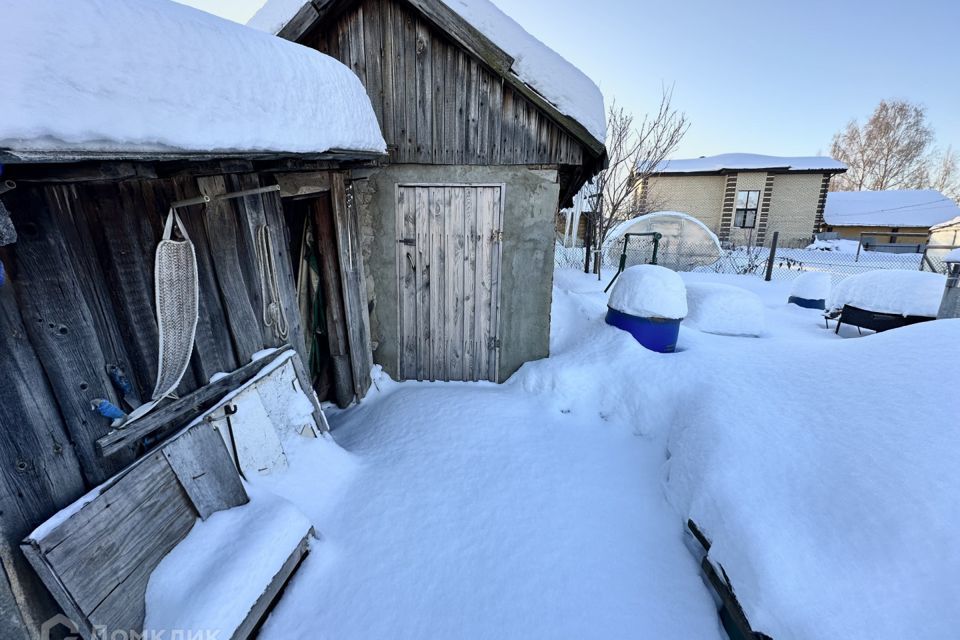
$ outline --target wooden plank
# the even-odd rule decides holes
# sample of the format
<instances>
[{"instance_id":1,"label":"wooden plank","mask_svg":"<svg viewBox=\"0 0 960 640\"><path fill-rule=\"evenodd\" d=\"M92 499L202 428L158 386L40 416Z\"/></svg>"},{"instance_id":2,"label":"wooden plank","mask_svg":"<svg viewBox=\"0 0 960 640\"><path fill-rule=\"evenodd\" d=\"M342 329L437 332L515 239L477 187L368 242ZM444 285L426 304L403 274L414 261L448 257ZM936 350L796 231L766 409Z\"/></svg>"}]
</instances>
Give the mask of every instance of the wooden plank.
<instances>
[{"instance_id":1,"label":"wooden plank","mask_svg":"<svg viewBox=\"0 0 960 640\"><path fill-rule=\"evenodd\" d=\"M196 514L171 468L162 455L155 452L133 467L123 479L107 489L62 525L58 544L51 547L46 539L39 541L47 560L79 607L95 625L102 619L115 617L107 609L97 609L135 570L143 566L156 567L169 550L185 537L196 521ZM142 616L138 620L137 608L130 603L143 602L146 581L140 592L125 583L121 592L123 601L114 603L121 612L119 629L142 629ZM91 571L92 565L100 570Z\"/></svg>"},{"instance_id":2,"label":"wooden plank","mask_svg":"<svg viewBox=\"0 0 960 640\"><path fill-rule=\"evenodd\" d=\"M126 424L120 429L113 430L96 441L97 451L104 456L111 456L149 435L162 436L182 427L209 409L226 394L245 384L264 368L285 354L285 350L278 351L252 362L181 398L157 409L143 417Z\"/></svg>"},{"instance_id":3,"label":"wooden plank","mask_svg":"<svg viewBox=\"0 0 960 640\"><path fill-rule=\"evenodd\" d=\"M224 305L235 350L240 361L248 362L253 354L261 350L265 345L259 308L253 305L249 292L251 288L244 277L244 271L250 267L243 267L240 254L237 217L230 200L216 200L208 204L203 218L210 241L211 256ZM223 176L199 177L197 183L202 194L209 196L220 195L227 191Z\"/></svg>"},{"instance_id":4,"label":"wooden plank","mask_svg":"<svg viewBox=\"0 0 960 640\"><path fill-rule=\"evenodd\" d=\"M340 267L348 342L355 394L358 400L362 399L371 385L370 371L373 365L370 337L369 312L361 251L358 216L351 188L347 186L342 173L335 173L331 180L331 201Z\"/></svg>"},{"instance_id":5,"label":"wooden plank","mask_svg":"<svg viewBox=\"0 0 960 640\"><path fill-rule=\"evenodd\" d=\"M466 67L465 72L466 85L465 90L465 127L466 125L464 152L464 163L469 164L480 164L479 106L480 94L480 75L479 66L473 58L465 58Z\"/></svg>"},{"instance_id":6,"label":"wooden plank","mask_svg":"<svg viewBox=\"0 0 960 640\"><path fill-rule=\"evenodd\" d=\"M429 189L425 187L416 187L415 193L416 238L417 254L417 269L415 278L416 296L417 363L416 380L428 379L430 374L430 348L432 329L430 322L430 287L432 255L430 251L431 242L430 233L430 198Z\"/></svg>"},{"instance_id":7,"label":"wooden plank","mask_svg":"<svg viewBox=\"0 0 960 640\"><path fill-rule=\"evenodd\" d=\"M200 206L180 209L178 213L193 243L198 267L199 301L197 326L195 335L192 365L199 383L207 383L215 373L234 370L241 366L235 352L226 312L221 298L204 218L205 207ZM180 182L179 197L185 198L200 195L196 185L191 180Z\"/></svg>"},{"instance_id":8,"label":"wooden plank","mask_svg":"<svg viewBox=\"0 0 960 640\"><path fill-rule=\"evenodd\" d=\"M491 77L489 95L490 102L489 107L489 116L490 126L488 134L489 139L490 149L488 156L488 163L496 165L501 163L502 146L501 141L502 132L503 114L504 109L503 102L505 93L503 89L503 80L498 77Z\"/></svg>"},{"instance_id":9,"label":"wooden plank","mask_svg":"<svg viewBox=\"0 0 960 640\"><path fill-rule=\"evenodd\" d=\"M365 58L365 86L382 132L384 122L383 75L382 66L383 62L381 12L381 2L377 0L364 0L362 7L363 17L363 47Z\"/></svg>"},{"instance_id":10,"label":"wooden plank","mask_svg":"<svg viewBox=\"0 0 960 640\"><path fill-rule=\"evenodd\" d=\"M404 11L400 22L402 49L404 53L404 73L403 80L405 92L404 112L406 135L403 142L405 162L415 162L420 159L418 151L419 146L418 115L417 103L418 99L417 82L417 37L414 16L408 12Z\"/></svg>"},{"instance_id":11,"label":"wooden plank","mask_svg":"<svg viewBox=\"0 0 960 640\"><path fill-rule=\"evenodd\" d=\"M161 448L163 454L193 505L202 520L219 511L246 504L249 500L232 459L219 432L219 426L202 421Z\"/></svg>"},{"instance_id":12,"label":"wooden plank","mask_svg":"<svg viewBox=\"0 0 960 640\"><path fill-rule=\"evenodd\" d=\"M417 283L418 257L416 218L416 188L399 186L397 190L397 219L398 237L397 251L399 339L400 337L399 370L401 380L417 379Z\"/></svg>"},{"instance_id":13,"label":"wooden plank","mask_svg":"<svg viewBox=\"0 0 960 640\"><path fill-rule=\"evenodd\" d=\"M433 87L431 100L432 112L431 116L432 126L431 156L433 164L442 164L445 160L445 129L446 125L445 110L446 60L448 53L449 45L441 39L432 39L431 58Z\"/></svg>"},{"instance_id":14,"label":"wooden plank","mask_svg":"<svg viewBox=\"0 0 960 640\"><path fill-rule=\"evenodd\" d=\"M515 94L510 88L504 87L502 99L502 105L500 119L500 128L499 143L500 147L498 164L513 164L515 160L515 148L514 143L515 119L514 114Z\"/></svg>"},{"instance_id":15,"label":"wooden plank","mask_svg":"<svg viewBox=\"0 0 960 640\"><path fill-rule=\"evenodd\" d=\"M17 427L0 429L0 592L0 638L29 638L28 632L56 613L56 606L19 550L20 543L37 525L84 493L85 487L79 461L69 439L52 390L43 372L43 368L27 337L25 328L14 298L15 280L0 288L0 354L0 379L5 380L0 390L0 424Z\"/></svg>"},{"instance_id":16,"label":"wooden plank","mask_svg":"<svg viewBox=\"0 0 960 640\"><path fill-rule=\"evenodd\" d=\"M433 121L434 110L433 101L434 91L432 51L431 47L432 39L428 26L420 21L416 21L415 28L415 66L416 88L416 156L419 161L428 163L432 161L432 146L434 142Z\"/></svg>"},{"instance_id":17,"label":"wooden plank","mask_svg":"<svg viewBox=\"0 0 960 640\"><path fill-rule=\"evenodd\" d=\"M445 303L445 366L446 380L463 380L463 351L464 329L463 313L464 305L464 225L465 204L464 198L466 187L458 186L450 188L450 206L445 216L446 230L444 236L445 252L445 291L444 295Z\"/></svg>"},{"instance_id":18,"label":"wooden plank","mask_svg":"<svg viewBox=\"0 0 960 640\"><path fill-rule=\"evenodd\" d=\"M491 240L491 307L490 316L492 342L490 348L492 352L488 379L499 383L500 323L500 293L501 271L502 235L502 207L503 189L499 187L489 187L493 220L492 225L496 240Z\"/></svg>"},{"instance_id":19,"label":"wooden plank","mask_svg":"<svg viewBox=\"0 0 960 640\"><path fill-rule=\"evenodd\" d=\"M431 322L433 337L431 344L433 365L431 380L448 380L446 347L449 340L449 324L446 317L448 288L447 279L447 260L445 239L447 234L447 219L450 213L453 188L449 187L431 188L431 250L433 259L431 269Z\"/></svg>"},{"instance_id":20,"label":"wooden plank","mask_svg":"<svg viewBox=\"0 0 960 640\"><path fill-rule=\"evenodd\" d=\"M24 317L26 332L43 367L69 434L69 440L75 447L86 481L91 484L101 482L121 469L130 456L108 461L100 459L94 447L95 440L109 430L109 421L92 412L89 403L96 398L105 398L120 404L105 371L106 362L88 300L78 280L83 277L68 260L70 249L66 243L61 222L48 203L36 189L18 189L4 196L19 234L18 242L13 247L18 305Z\"/></svg>"},{"instance_id":21,"label":"wooden plank","mask_svg":"<svg viewBox=\"0 0 960 640\"><path fill-rule=\"evenodd\" d=\"M476 380L477 304L477 282L478 236L478 215L477 188L466 188L464 196L465 201L464 210L464 290L463 313L464 320L463 343L463 380Z\"/></svg>"},{"instance_id":22,"label":"wooden plank","mask_svg":"<svg viewBox=\"0 0 960 640\"><path fill-rule=\"evenodd\" d=\"M476 114L477 124L477 151L476 156L478 164L491 164L491 142L490 138L491 124L491 116L490 111L492 86L490 74L480 65L475 65L477 69L477 110Z\"/></svg>"},{"instance_id":23,"label":"wooden plank","mask_svg":"<svg viewBox=\"0 0 960 640\"><path fill-rule=\"evenodd\" d=\"M323 197L315 200L311 208L319 253L320 273L326 306L325 311L329 347L333 370L334 401L341 408L348 406L354 397L353 380L350 361L340 267L336 243L336 234L330 197Z\"/></svg>"},{"instance_id":24,"label":"wooden plank","mask_svg":"<svg viewBox=\"0 0 960 640\"><path fill-rule=\"evenodd\" d=\"M396 84L397 54L394 27L394 5L392 0L374 0L379 8L379 12L382 17L381 24L382 62L383 119L381 123L383 135L389 147L397 144L398 135L396 124L398 109L402 109L403 99L398 97L395 91ZM395 150L391 150L391 155L395 159Z\"/></svg>"},{"instance_id":25,"label":"wooden plank","mask_svg":"<svg viewBox=\"0 0 960 640\"><path fill-rule=\"evenodd\" d=\"M477 232L477 265L475 285L476 306L475 313L476 332L475 337L475 380L489 380L490 361L489 342L492 338L490 313L491 305L491 265L492 255L490 238L493 231L493 222L491 214L491 197L489 188L477 187Z\"/></svg>"},{"instance_id":26,"label":"wooden plank","mask_svg":"<svg viewBox=\"0 0 960 640\"><path fill-rule=\"evenodd\" d=\"M464 82L468 80L467 71L467 57L462 51L456 50L456 57L455 76L458 80L454 84L456 136L453 163L462 165L465 161L468 144L467 135L467 115L466 111L467 95L467 89Z\"/></svg>"},{"instance_id":27,"label":"wooden plank","mask_svg":"<svg viewBox=\"0 0 960 640\"><path fill-rule=\"evenodd\" d=\"M76 632L81 634L82 638L93 638L93 629L86 615L77 604L71 595L63 585L55 571L47 562L45 557L36 544L28 541L21 546L21 551L63 612L77 627ZM31 631L31 638L36 629Z\"/></svg>"},{"instance_id":28,"label":"wooden plank","mask_svg":"<svg viewBox=\"0 0 960 640\"><path fill-rule=\"evenodd\" d=\"M406 58L407 48L403 24L406 17L400 6L392 1L387 1L391 13L392 39L394 58L393 93L395 98L394 105L394 138L393 142L396 148L392 159L397 162L408 162L409 158L407 151L410 134L407 114L414 104L407 97Z\"/></svg>"},{"instance_id":29,"label":"wooden plank","mask_svg":"<svg viewBox=\"0 0 960 640\"><path fill-rule=\"evenodd\" d=\"M444 136L442 145L443 149L443 163L448 164L456 164L458 142L457 137L458 116L456 110L456 85L460 83L460 78L457 74L457 60L460 52L454 47L448 46L446 50L444 73L445 77L444 96Z\"/></svg>"},{"instance_id":30,"label":"wooden plank","mask_svg":"<svg viewBox=\"0 0 960 640\"><path fill-rule=\"evenodd\" d=\"M316 535L312 528L295 548L248 613L243 622L231 636L231 640L245 640L256 636L259 628L281 596L285 586L299 567L308 552L310 539Z\"/></svg>"}]
</instances>

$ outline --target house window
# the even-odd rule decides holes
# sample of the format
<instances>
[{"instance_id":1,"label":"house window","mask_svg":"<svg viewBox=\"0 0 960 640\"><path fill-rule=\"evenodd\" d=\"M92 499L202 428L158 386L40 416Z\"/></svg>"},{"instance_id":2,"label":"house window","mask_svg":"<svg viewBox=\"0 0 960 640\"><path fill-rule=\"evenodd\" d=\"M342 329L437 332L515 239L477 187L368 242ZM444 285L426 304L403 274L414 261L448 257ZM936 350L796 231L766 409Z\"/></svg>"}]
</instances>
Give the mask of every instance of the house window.
<instances>
[{"instance_id":1,"label":"house window","mask_svg":"<svg viewBox=\"0 0 960 640\"><path fill-rule=\"evenodd\" d=\"M737 192L734 225L741 228L755 228L760 194L760 190L745 190Z\"/></svg>"}]
</instances>

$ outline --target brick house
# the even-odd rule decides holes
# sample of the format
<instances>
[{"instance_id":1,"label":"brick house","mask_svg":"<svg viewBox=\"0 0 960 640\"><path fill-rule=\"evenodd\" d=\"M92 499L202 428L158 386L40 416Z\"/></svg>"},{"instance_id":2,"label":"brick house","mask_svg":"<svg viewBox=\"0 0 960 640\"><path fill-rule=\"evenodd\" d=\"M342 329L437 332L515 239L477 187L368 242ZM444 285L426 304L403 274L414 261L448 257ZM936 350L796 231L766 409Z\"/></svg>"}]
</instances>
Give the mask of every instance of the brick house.
<instances>
[{"instance_id":1,"label":"brick house","mask_svg":"<svg viewBox=\"0 0 960 640\"><path fill-rule=\"evenodd\" d=\"M779 157L737 153L690 159L669 160L663 163L655 174L638 182L636 195L638 208L648 211L667 210L688 213L705 223L725 244L742 246L752 244L761 245L768 241L774 231L779 231L779 246L805 246L823 226L823 213L831 176L846 171L845 165L829 157Z\"/></svg>"}]
</instances>

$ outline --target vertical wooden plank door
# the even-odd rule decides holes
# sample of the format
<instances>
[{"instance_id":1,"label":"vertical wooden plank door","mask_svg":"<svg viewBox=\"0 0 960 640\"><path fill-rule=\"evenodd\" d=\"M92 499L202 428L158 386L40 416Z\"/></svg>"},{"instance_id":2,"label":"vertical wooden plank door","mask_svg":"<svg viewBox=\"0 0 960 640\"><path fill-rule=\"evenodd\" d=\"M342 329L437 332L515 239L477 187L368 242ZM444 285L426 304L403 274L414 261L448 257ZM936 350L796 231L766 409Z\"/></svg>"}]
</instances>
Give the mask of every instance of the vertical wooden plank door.
<instances>
[{"instance_id":1,"label":"vertical wooden plank door","mask_svg":"<svg viewBox=\"0 0 960 640\"><path fill-rule=\"evenodd\" d=\"M426 185L399 185L397 191L397 254L399 337L399 374L402 379L457 381L497 380L499 342L498 337L503 185L430 184Z\"/></svg>"}]
</instances>

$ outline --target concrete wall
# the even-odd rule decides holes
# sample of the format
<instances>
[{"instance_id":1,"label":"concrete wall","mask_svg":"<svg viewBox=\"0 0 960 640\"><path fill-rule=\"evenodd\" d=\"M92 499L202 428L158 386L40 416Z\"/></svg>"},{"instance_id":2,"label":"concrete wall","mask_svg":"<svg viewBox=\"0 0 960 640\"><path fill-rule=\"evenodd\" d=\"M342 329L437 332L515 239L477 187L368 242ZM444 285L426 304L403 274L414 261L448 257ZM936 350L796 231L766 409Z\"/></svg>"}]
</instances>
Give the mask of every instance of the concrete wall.
<instances>
[{"instance_id":1,"label":"concrete wall","mask_svg":"<svg viewBox=\"0 0 960 640\"><path fill-rule=\"evenodd\" d=\"M553 272L554 223L558 208L559 188L556 170L535 170L514 166L445 166L404 164L388 166L353 176L368 178L353 183L360 216L362 247L371 306L371 329L375 360L392 376L398 377L398 337L396 191L397 184L451 183L460 184L504 183L503 204L503 236L501 274L500 329L501 344L499 378L504 381L525 362L549 356L550 312Z\"/></svg>"}]
</instances>

